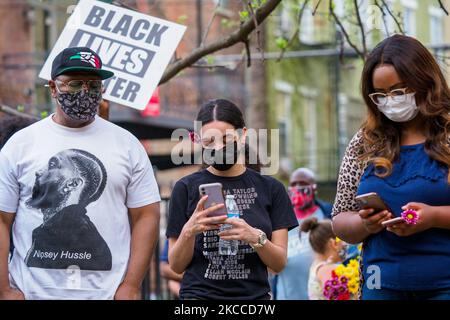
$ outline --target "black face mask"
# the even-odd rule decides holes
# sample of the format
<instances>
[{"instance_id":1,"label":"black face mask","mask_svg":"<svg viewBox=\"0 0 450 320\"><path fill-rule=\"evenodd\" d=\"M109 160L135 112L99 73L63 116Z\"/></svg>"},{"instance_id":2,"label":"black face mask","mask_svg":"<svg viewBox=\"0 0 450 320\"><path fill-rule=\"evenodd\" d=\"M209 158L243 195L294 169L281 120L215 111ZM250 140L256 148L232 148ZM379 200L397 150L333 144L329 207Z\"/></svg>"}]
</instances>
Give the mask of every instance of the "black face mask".
<instances>
[{"instance_id":1,"label":"black face mask","mask_svg":"<svg viewBox=\"0 0 450 320\"><path fill-rule=\"evenodd\" d=\"M225 145L222 149L217 150L213 149L211 150L203 149L203 158L206 164L210 165L214 168L220 171L225 171L230 169L237 162L238 156L237 143L236 141L232 144Z\"/></svg>"}]
</instances>

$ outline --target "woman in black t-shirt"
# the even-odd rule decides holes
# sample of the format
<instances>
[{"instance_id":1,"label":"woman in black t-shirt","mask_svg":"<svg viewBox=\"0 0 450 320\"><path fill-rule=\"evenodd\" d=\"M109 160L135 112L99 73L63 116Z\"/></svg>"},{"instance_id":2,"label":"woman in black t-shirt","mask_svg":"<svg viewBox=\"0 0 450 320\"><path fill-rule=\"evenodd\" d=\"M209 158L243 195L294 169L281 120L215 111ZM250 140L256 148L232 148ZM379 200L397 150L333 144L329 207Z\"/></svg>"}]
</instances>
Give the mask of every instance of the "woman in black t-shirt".
<instances>
[{"instance_id":1,"label":"woman in black t-shirt","mask_svg":"<svg viewBox=\"0 0 450 320\"><path fill-rule=\"evenodd\" d=\"M287 261L287 240L288 230L298 225L288 196L283 185L272 177L262 175L245 165L245 139L247 131L241 111L232 102L220 99L209 102L202 107L197 117L202 126L197 140L202 144L205 162L209 164L207 168L183 178L175 184L170 201L168 226L166 235L169 239L169 264L176 273L184 273L180 293L180 299L270 299L267 269L280 273ZM220 182L226 194L233 194L238 205L241 218L208 217L209 213L220 208L221 204L204 210L205 196L200 199L199 184ZM220 255L218 249L219 237L225 240L239 240L238 254L234 255ZM233 229L219 233L220 224L227 223L233 225Z\"/></svg>"}]
</instances>

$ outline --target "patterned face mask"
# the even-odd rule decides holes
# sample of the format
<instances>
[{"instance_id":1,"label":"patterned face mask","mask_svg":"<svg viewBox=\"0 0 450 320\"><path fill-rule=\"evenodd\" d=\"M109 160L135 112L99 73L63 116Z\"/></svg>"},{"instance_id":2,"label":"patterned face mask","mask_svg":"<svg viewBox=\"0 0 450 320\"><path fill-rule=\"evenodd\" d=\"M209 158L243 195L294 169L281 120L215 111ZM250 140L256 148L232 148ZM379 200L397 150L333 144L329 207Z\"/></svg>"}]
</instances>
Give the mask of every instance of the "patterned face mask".
<instances>
[{"instance_id":1,"label":"patterned face mask","mask_svg":"<svg viewBox=\"0 0 450 320\"><path fill-rule=\"evenodd\" d=\"M89 121L93 119L97 113L102 96L101 92L94 93L89 91L81 90L75 93L61 92L58 87L56 87L58 92L57 100L63 111L69 117L74 120L81 121Z\"/></svg>"}]
</instances>

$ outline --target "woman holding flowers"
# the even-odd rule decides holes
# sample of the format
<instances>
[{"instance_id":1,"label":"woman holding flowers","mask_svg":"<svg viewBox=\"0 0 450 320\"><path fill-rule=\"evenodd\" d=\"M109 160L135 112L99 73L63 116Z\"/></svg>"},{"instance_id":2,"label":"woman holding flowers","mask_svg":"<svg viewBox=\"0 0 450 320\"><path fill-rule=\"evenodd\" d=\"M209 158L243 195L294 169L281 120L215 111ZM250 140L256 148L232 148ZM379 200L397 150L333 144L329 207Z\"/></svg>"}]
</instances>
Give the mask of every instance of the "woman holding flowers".
<instances>
[{"instance_id":1,"label":"woman holding flowers","mask_svg":"<svg viewBox=\"0 0 450 320\"><path fill-rule=\"evenodd\" d=\"M333 229L340 238L350 243L363 242L362 265L362 299L416 300L421 299L450 299L450 196L450 143L450 91L443 74L431 53L416 39L400 35L395 35L386 39L376 46L366 61L362 76L362 94L368 109L367 120L349 144L340 169L337 194L333 211ZM375 191L392 211L359 210L354 196ZM396 216L404 218L401 222L386 228L382 222Z\"/></svg>"}]
</instances>

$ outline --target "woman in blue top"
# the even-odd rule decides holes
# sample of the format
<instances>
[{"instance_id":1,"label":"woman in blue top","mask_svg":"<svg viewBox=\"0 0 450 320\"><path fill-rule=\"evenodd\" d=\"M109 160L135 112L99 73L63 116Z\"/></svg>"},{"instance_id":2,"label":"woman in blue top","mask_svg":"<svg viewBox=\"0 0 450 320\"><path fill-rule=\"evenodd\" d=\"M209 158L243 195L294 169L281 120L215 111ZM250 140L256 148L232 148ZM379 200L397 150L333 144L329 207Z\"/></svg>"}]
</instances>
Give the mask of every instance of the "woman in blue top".
<instances>
[{"instance_id":1,"label":"woman in blue top","mask_svg":"<svg viewBox=\"0 0 450 320\"><path fill-rule=\"evenodd\" d=\"M449 173L450 159L450 90L434 56L418 41L408 36L396 35L382 41L371 53L365 64L362 76L362 94L368 109L367 120L349 144L340 169L337 194L333 210L333 228L338 237L350 243L364 242L361 274L363 278L362 299L450 299L450 177ZM393 212L368 210L360 210L354 199L356 195L376 191ZM404 222L387 228L383 227L382 222L391 218L400 216L402 211L412 209L417 211L419 218L417 225L409 225Z\"/></svg>"}]
</instances>

